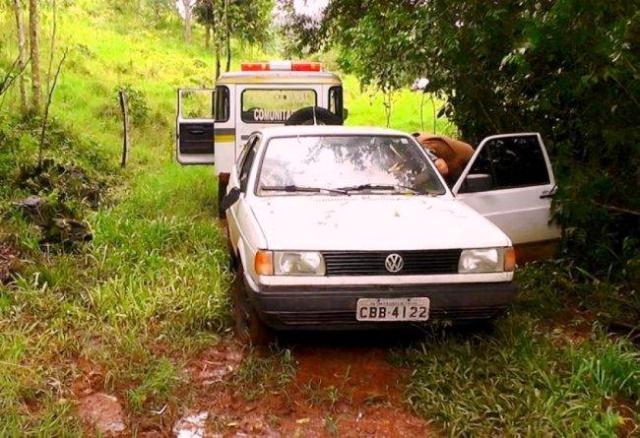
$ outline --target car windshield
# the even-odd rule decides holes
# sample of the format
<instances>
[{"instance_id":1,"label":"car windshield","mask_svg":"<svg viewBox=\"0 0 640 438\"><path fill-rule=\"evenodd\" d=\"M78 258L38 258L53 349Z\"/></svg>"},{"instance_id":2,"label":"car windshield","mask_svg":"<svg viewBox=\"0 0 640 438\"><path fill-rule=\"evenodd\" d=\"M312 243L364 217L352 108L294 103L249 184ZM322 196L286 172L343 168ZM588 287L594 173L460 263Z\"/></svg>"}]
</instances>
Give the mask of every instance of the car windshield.
<instances>
[{"instance_id":1,"label":"car windshield","mask_svg":"<svg viewBox=\"0 0 640 438\"><path fill-rule=\"evenodd\" d=\"M338 136L302 136L271 139L267 146L258 180L258 195L304 194L308 195L317 194L349 195L357 193L395 194L399 193L416 194L441 195L446 192L430 162L418 145L409 138L402 136L370 135L342 135Z\"/></svg>"}]
</instances>

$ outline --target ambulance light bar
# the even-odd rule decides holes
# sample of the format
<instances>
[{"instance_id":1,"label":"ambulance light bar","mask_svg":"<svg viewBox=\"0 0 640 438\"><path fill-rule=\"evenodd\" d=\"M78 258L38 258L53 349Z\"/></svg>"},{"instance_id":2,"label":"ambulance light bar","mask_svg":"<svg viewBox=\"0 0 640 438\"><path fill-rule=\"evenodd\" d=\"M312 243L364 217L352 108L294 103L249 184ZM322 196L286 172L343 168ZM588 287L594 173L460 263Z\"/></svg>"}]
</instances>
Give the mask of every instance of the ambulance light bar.
<instances>
[{"instance_id":1,"label":"ambulance light bar","mask_svg":"<svg viewBox=\"0 0 640 438\"><path fill-rule=\"evenodd\" d=\"M241 64L241 71L286 71L309 72L318 72L322 71L322 64L319 62L295 61L271 61L269 62L246 62Z\"/></svg>"}]
</instances>

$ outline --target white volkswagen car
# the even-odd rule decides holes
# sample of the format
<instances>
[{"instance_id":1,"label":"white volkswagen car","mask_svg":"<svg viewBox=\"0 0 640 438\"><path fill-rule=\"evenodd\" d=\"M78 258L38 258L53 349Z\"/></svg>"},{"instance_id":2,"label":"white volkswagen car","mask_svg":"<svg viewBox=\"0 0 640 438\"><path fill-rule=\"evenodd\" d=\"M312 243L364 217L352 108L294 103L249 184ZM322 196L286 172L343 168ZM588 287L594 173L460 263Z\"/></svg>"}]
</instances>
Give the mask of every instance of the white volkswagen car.
<instances>
[{"instance_id":1,"label":"white volkswagen car","mask_svg":"<svg viewBox=\"0 0 640 438\"><path fill-rule=\"evenodd\" d=\"M559 230L549 220L549 204L555 185L547 153L538 134L518 134L490 137L481 144L458 182L450 189L435 168L428 153L408 134L388 129L329 126L294 126L263 129L251 135L233 170L223 204L227 214L230 249L242 287L232 290L237 328L253 342L264 342L272 329L348 329L398 326L405 324L423 324L433 320L480 320L493 318L511 302L516 292L513 280L515 262L514 241L524 247L557 239Z\"/></svg>"}]
</instances>

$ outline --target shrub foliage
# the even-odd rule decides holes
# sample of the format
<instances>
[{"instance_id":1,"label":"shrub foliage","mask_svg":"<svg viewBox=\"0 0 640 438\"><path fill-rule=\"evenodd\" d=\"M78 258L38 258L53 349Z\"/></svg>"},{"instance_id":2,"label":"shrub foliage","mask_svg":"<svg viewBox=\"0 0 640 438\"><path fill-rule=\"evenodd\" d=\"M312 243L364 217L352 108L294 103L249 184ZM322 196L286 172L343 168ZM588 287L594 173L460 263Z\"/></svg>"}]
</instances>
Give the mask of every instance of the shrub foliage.
<instances>
[{"instance_id":1,"label":"shrub foliage","mask_svg":"<svg viewBox=\"0 0 640 438\"><path fill-rule=\"evenodd\" d=\"M387 90L407 86L418 76L426 76L430 81L428 90L447 100L442 112L459 127L462 137L474 142L491 133L540 130L552 155L559 182L556 213L565 230L565 248L586 268L597 274L607 272L626 273L639 254L640 165L640 0L518 0L470 0L459 2L444 0L408 0L393 2L377 0L335 0L330 2L321 19L295 15L289 24L289 33L296 36L297 50L311 52L320 48L338 47L342 67L357 74L363 81Z\"/></svg>"}]
</instances>

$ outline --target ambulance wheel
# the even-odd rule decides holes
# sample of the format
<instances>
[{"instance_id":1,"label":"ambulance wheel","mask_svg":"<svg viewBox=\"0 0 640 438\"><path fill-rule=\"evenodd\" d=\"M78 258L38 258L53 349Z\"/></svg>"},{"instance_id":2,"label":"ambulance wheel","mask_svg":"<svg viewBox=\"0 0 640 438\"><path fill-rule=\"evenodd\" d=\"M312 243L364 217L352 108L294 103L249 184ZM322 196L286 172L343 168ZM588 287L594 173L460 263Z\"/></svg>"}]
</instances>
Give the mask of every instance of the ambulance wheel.
<instances>
[{"instance_id":1,"label":"ambulance wheel","mask_svg":"<svg viewBox=\"0 0 640 438\"><path fill-rule=\"evenodd\" d=\"M326 109L320 107L305 107L293 113L285 123L285 125L312 125L316 124L321 125L342 125L343 121L340 117ZM315 108L315 119L314 116L314 108Z\"/></svg>"}]
</instances>

